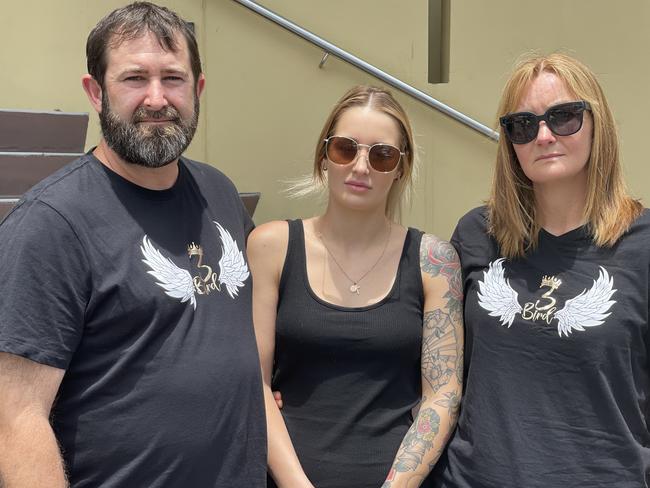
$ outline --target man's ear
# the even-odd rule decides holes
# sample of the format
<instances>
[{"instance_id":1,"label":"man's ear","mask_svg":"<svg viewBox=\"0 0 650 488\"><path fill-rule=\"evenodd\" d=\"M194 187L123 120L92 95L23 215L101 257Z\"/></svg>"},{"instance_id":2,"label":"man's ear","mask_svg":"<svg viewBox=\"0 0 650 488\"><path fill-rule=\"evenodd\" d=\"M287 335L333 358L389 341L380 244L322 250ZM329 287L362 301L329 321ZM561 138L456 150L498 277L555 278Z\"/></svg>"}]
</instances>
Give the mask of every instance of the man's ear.
<instances>
[{"instance_id":1,"label":"man's ear","mask_svg":"<svg viewBox=\"0 0 650 488\"><path fill-rule=\"evenodd\" d=\"M203 73L201 73L198 80L196 84L196 94L197 98L200 97L205 87L205 77Z\"/></svg>"},{"instance_id":2,"label":"man's ear","mask_svg":"<svg viewBox=\"0 0 650 488\"><path fill-rule=\"evenodd\" d=\"M102 89L98 82L89 74L87 74L82 77L82 86L91 104L97 113L101 113L102 105Z\"/></svg>"}]
</instances>

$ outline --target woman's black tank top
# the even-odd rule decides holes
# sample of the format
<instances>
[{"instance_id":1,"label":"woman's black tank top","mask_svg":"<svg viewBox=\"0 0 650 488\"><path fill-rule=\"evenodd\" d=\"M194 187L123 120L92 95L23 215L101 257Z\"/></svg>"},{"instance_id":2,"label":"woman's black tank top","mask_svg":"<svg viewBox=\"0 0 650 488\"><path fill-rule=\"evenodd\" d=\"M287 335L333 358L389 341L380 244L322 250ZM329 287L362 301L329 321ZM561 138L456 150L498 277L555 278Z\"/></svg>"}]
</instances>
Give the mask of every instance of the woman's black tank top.
<instances>
[{"instance_id":1,"label":"woman's black tank top","mask_svg":"<svg viewBox=\"0 0 650 488\"><path fill-rule=\"evenodd\" d=\"M393 287L385 298L372 305L349 309L323 301L312 290L307 278L304 232L302 220L289 221L288 249L280 281L276 328L275 362L272 387L282 392L284 406L282 413L301 464L311 482L318 488L379 488L386 478L400 444L412 421L411 409L419 402L421 394L421 377L420 364L422 332L423 291L419 260L419 250L422 232L409 227L405 240ZM276 486L269 477L269 487Z\"/></svg>"}]
</instances>

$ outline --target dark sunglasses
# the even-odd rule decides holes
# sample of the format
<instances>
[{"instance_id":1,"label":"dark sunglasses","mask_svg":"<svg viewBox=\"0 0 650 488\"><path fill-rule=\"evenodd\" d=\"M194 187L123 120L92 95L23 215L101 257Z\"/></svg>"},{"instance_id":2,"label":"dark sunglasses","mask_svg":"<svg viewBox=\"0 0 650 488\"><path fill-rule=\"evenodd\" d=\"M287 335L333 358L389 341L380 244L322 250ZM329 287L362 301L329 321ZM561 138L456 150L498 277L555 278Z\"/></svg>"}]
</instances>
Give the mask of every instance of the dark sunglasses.
<instances>
[{"instance_id":1,"label":"dark sunglasses","mask_svg":"<svg viewBox=\"0 0 650 488\"><path fill-rule=\"evenodd\" d=\"M543 115L538 115L528 112L521 112L509 114L500 118L500 124L504 129L506 135L513 144L525 144L534 140L538 135L540 121L544 120L553 134L560 136L566 136L571 135L577 132L581 129L583 122L583 115L585 110L591 110L589 103L585 101L578 101L574 102L564 103L550 107Z\"/></svg>"},{"instance_id":2,"label":"dark sunglasses","mask_svg":"<svg viewBox=\"0 0 650 488\"><path fill-rule=\"evenodd\" d=\"M351 163L355 160L361 147L368 147L367 157L368 163L375 171L385 173L393 171L398 165L404 153L398 148L392 145L381 143L370 145L361 144L351 138L342 136L332 136L324 140L326 144L325 149L327 159L335 164L344 165Z\"/></svg>"}]
</instances>

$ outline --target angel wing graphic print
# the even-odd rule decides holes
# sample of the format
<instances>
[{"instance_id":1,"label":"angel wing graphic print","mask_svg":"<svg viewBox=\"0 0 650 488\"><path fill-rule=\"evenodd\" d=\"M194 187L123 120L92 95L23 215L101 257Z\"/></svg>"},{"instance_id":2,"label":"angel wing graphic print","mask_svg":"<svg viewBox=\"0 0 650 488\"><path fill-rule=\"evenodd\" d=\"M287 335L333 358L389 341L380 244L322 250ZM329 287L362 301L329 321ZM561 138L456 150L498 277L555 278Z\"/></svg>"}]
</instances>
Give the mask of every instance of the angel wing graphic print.
<instances>
[{"instance_id":1,"label":"angel wing graphic print","mask_svg":"<svg viewBox=\"0 0 650 488\"><path fill-rule=\"evenodd\" d=\"M478 281L478 304L491 316L497 318L502 326L511 327L517 315L527 321L534 322L543 321L549 325L556 324L559 337L567 337L575 331L584 331L588 328L602 325L611 313L611 308L617 301L612 299L617 291L614 287L614 279L603 266L599 267L598 276L593 279L593 284L574 297L565 300L563 308L558 307L557 300L553 293L562 286L562 279L556 276L544 275L540 277L539 289L547 289L537 299L521 304L518 293L506 277L506 271L504 267L505 259L499 258L489 264L488 268L483 273L483 279Z\"/></svg>"},{"instance_id":2,"label":"angel wing graphic print","mask_svg":"<svg viewBox=\"0 0 650 488\"><path fill-rule=\"evenodd\" d=\"M213 221L218 232L221 243L221 257L216 266L204 261L204 249L200 243L188 243L187 252L191 269L185 269L176 265L173 261L153 245L147 235L143 237L140 249L143 256L142 262L150 269L146 272L154 278L156 284L162 288L165 294L183 303L188 302L196 309L197 303L197 296L207 295L211 293L225 291L230 298L235 299L239 293L250 273L242 252L230 232L217 222Z\"/></svg>"}]
</instances>

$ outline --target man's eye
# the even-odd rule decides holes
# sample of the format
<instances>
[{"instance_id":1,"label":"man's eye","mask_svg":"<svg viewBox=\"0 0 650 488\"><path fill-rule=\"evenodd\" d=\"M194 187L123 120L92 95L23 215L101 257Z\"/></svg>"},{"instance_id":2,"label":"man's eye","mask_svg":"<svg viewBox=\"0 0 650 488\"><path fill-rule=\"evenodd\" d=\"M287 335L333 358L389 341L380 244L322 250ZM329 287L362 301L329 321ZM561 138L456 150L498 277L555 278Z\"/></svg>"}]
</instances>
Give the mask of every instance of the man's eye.
<instances>
[{"instance_id":1,"label":"man's eye","mask_svg":"<svg viewBox=\"0 0 650 488\"><path fill-rule=\"evenodd\" d=\"M141 76L130 76L124 79L127 81L142 81L144 78Z\"/></svg>"}]
</instances>

